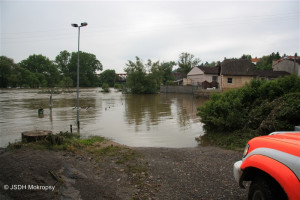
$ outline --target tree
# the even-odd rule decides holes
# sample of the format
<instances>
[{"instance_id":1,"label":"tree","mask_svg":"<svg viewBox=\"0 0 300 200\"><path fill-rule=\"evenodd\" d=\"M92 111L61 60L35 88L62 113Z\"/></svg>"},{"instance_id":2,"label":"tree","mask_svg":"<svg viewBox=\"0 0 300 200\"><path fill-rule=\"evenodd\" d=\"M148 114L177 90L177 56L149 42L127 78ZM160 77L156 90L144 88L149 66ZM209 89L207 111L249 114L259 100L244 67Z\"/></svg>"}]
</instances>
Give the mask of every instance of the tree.
<instances>
[{"instance_id":1,"label":"tree","mask_svg":"<svg viewBox=\"0 0 300 200\"><path fill-rule=\"evenodd\" d=\"M108 70L110 69L103 71L100 75L100 85L103 85L105 83L109 85L109 87L113 87L115 83L116 79L116 75L115 70Z\"/></svg>"},{"instance_id":2,"label":"tree","mask_svg":"<svg viewBox=\"0 0 300 200\"><path fill-rule=\"evenodd\" d=\"M59 53L60 54L56 56L55 61L58 67L59 72L64 75L66 76L70 76L70 73L68 65L69 65L71 55L68 51L64 50Z\"/></svg>"},{"instance_id":3,"label":"tree","mask_svg":"<svg viewBox=\"0 0 300 200\"><path fill-rule=\"evenodd\" d=\"M128 67L123 70L127 73L126 85L130 90L131 93L136 94L155 93L157 92L157 88L155 80L152 79L152 76L148 75L147 75L145 66L138 56L137 58L136 56L136 60L137 61L133 62L129 60L127 64L125 65Z\"/></svg>"},{"instance_id":4,"label":"tree","mask_svg":"<svg viewBox=\"0 0 300 200\"><path fill-rule=\"evenodd\" d=\"M218 62L213 61L210 63L206 61L206 62L201 64L200 66L207 67L214 67L218 64L219 60Z\"/></svg>"},{"instance_id":5,"label":"tree","mask_svg":"<svg viewBox=\"0 0 300 200\"><path fill-rule=\"evenodd\" d=\"M15 65L14 60L5 56L0 56L0 86L1 88L5 88L8 87L9 83L9 77L11 76L12 70Z\"/></svg>"},{"instance_id":6,"label":"tree","mask_svg":"<svg viewBox=\"0 0 300 200\"><path fill-rule=\"evenodd\" d=\"M257 63L256 68L261 69L272 69L272 64L273 60L277 60L281 58L279 53L278 51L275 55L274 51L273 53L267 56L263 56Z\"/></svg>"},{"instance_id":7,"label":"tree","mask_svg":"<svg viewBox=\"0 0 300 200\"><path fill-rule=\"evenodd\" d=\"M179 64L179 69L177 71L182 73L187 74L191 71L191 69L199 64L201 60L197 58L196 57L195 59L193 54L186 53L185 51L185 53L181 53L179 57L178 66Z\"/></svg>"},{"instance_id":8,"label":"tree","mask_svg":"<svg viewBox=\"0 0 300 200\"><path fill-rule=\"evenodd\" d=\"M35 74L35 78L40 78L38 79L40 83L46 83L46 85L44 84L40 86L44 86L53 87L59 82L59 73L56 65L50 60L46 57L40 54L41 55L37 55L33 54L35 55L30 55L27 59L23 60L19 63L20 67L24 68L30 72ZM36 81L33 82L37 83Z\"/></svg>"},{"instance_id":9,"label":"tree","mask_svg":"<svg viewBox=\"0 0 300 200\"><path fill-rule=\"evenodd\" d=\"M156 91L158 91L160 86L163 81L163 77L164 73L162 70L161 65L160 67L159 61L155 62L152 62L149 58L148 61L147 65L150 70L149 76L148 74L150 80L154 82L156 87L155 90Z\"/></svg>"},{"instance_id":10,"label":"tree","mask_svg":"<svg viewBox=\"0 0 300 200\"><path fill-rule=\"evenodd\" d=\"M80 80L80 86L88 87L97 86L99 85L99 80L97 76L96 71L100 71L104 68L103 67L101 63L96 57L94 54L92 54L84 52L80 52L80 68L79 72ZM75 86L77 81L77 65L78 53L76 52L72 52L70 60L68 65L68 69L70 74L70 76L73 81L73 86Z\"/></svg>"},{"instance_id":11,"label":"tree","mask_svg":"<svg viewBox=\"0 0 300 200\"><path fill-rule=\"evenodd\" d=\"M73 85L73 81L70 77L66 76L62 76L62 78L60 82L59 81L59 86L62 87L72 87Z\"/></svg>"},{"instance_id":12,"label":"tree","mask_svg":"<svg viewBox=\"0 0 300 200\"><path fill-rule=\"evenodd\" d=\"M160 64L160 68L163 73L163 77L162 82L165 86L167 82L168 81L173 81L174 79L174 77L172 73L173 69L173 65L174 66L177 64L173 61L169 61L171 62L163 62Z\"/></svg>"},{"instance_id":13,"label":"tree","mask_svg":"<svg viewBox=\"0 0 300 200\"><path fill-rule=\"evenodd\" d=\"M251 63L252 61L252 56L248 54L243 54L240 59L246 59L250 61Z\"/></svg>"}]
</instances>

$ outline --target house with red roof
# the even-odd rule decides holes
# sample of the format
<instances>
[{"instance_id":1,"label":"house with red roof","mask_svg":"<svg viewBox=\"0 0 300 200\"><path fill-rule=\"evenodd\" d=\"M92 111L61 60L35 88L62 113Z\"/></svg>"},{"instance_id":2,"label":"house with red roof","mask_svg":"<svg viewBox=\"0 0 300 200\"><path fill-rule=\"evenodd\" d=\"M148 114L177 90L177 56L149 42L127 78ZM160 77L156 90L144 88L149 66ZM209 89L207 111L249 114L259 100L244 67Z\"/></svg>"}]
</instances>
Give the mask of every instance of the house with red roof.
<instances>
[{"instance_id":1,"label":"house with red roof","mask_svg":"<svg viewBox=\"0 0 300 200\"><path fill-rule=\"evenodd\" d=\"M260 59L261 58L252 58L252 63L256 65L257 63Z\"/></svg>"}]
</instances>

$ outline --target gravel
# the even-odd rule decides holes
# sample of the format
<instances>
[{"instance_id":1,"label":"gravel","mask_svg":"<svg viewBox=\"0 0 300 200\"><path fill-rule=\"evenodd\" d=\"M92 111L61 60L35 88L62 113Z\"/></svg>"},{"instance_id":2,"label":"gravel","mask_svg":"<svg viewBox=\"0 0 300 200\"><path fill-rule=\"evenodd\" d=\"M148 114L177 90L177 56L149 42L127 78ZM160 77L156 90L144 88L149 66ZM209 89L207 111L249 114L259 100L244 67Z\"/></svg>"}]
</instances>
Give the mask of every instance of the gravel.
<instances>
[{"instance_id":1,"label":"gravel","mask_svg":"<svg viewBox=\"0 0 300 200\"><path fill-rule=\"evenodd\" d=\"M247 191L239 188L238 184L234 181L232 167L234 162L241 159L242 153L209 146L205 147L200 146L196 148L183 148L179 149L165 148L137 148L136 150L145 156L145 161L148 162L149 170L149 177L160 185L160 189L155 195L155 199L227 199L247 199Z\"/></svg>"},{"instance_id":2,"label":"gravel","mask_svg":"<svg viewBox=\"0 0 300 200\"><path fill-rule=\"evenodd\" d=\"M96 157L84 152L76 153L60 151L21 149L11 151L1 150L0 155L0 199L155 199L160 200L195 199L199 200L204 199L231 199L236 200L243 199L247 199L247 190L240 189L237 183L234 181L232 169L233 163L242 157L242 153L210 146L201 146L193 148L128 148L138 153L134 159L121 163L118 156L108 156ZM55 191L5 190L5 185L17 185L56 185Z\"/></svg>"}]
</instances>

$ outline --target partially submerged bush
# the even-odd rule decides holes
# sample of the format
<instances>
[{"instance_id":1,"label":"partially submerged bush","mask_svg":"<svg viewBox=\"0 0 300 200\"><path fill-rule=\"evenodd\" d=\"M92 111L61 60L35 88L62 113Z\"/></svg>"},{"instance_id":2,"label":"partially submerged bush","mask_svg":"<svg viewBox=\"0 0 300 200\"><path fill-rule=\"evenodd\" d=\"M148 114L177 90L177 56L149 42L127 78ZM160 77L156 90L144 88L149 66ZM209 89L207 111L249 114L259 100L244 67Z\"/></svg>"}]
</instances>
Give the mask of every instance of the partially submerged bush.
<instances>
[{"instance_id":1,"label":"partially submerged bush","mask_svg":"<svg viewBox=\"0 0 300 200\"><path fill-rule=\"evenodd\" d=\"M248 128L254 130L258 130L260 134L266 134L275 130L293 130L295 125L299 125L300 121L299 119L300 111L299 103L300 85L300 78L295 75L292 75L270 81L253 80L242 88L234 90L230 90L221 94L214 94L211 98L205 105L198 108L198 114L201 118L201 122L205 123L204 128L210 132L231 132Z\"/></svg>"},{"instance_id":2,"label":"partially submerged bush","mask_svg":"<svg viewBox=\"0 0 300 200\"><path fill-rule=\"evenodd\" d=\"M110 92L109 87L110 86L106 83L103 83L102 86L102 91L100 92L106 92L106 93Z\"/></svg>"}]
</instances>

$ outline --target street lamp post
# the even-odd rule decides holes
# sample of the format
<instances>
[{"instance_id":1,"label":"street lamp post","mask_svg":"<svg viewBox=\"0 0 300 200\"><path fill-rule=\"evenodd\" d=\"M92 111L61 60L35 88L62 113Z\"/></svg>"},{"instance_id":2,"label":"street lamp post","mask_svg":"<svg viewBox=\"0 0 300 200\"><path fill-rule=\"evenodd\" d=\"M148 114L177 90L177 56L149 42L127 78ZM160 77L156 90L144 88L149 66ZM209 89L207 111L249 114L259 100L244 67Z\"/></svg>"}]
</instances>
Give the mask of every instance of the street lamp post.
<instances>
[{"instance_id":1,"label":"street lamp post","mask_svg":"<svg viewBox=\"0 0 300 200\"><path fill-rule=\"evenodd\" d=\"M74 27L78 27L78 50L77 67L77 123L78 133L80 129L79 112L79 108L80 110L79 103L79 55L80 39L80 28L89 25L85 22L81 23L81 25L75 24L70 24Z\"/></svg>"}]
</instances>

